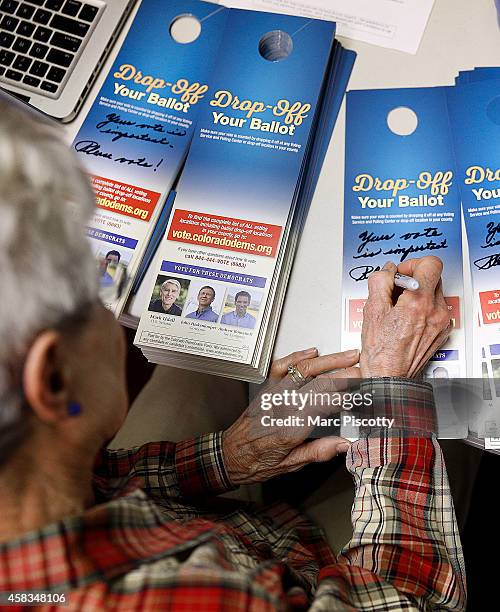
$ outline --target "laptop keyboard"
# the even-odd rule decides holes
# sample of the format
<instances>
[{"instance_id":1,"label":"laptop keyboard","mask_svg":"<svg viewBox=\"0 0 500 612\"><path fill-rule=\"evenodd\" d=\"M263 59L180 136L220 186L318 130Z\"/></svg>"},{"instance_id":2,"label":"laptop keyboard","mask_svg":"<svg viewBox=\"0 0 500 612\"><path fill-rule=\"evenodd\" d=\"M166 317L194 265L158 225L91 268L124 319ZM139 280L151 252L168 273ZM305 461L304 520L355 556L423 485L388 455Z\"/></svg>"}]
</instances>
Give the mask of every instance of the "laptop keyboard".
<instances>
[{"instance_id":1,"label":"laptop keyboard","mask_svg":"<svg viewBox=\"0 0 500 612\"><path fill-rule=\"evenodd\" d=\"M75 0L0 0L0 81L20 86L31 91L51 97L56 97L72 71L81 52L85 46L91 33L99 19L104 6Z\"/></svg>"}]
</instances>

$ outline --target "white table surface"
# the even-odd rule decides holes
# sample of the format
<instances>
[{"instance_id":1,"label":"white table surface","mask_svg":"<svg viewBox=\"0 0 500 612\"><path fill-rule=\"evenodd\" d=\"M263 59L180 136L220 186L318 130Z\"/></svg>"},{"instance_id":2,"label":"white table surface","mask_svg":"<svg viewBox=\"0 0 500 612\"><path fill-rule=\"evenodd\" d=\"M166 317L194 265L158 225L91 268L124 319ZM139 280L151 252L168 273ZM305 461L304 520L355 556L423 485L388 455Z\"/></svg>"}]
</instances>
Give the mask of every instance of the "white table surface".
<instances>
[{"instance_id":1,"label":"white table surface","mask_svg":"<svg viewBox=\"0 0 500 612\"><path fill-rule=\"evenodd\" d=\"M341 302L344 149L345 110L343 106L338 120L295 259L274 352L277 358L300 348L315 346L323 353L340 350L341 319L342 315ZM359 53L348 89L360 89L452 85L459 70L471 69L477 66L500 66L500 32L493 0L436 0L418 54L411 55L341 38L343 45ZM65 127L69 143L73 139L90 106L101 86L128 28L127 24L77 119Z\"/></svg>"}]
</instances>

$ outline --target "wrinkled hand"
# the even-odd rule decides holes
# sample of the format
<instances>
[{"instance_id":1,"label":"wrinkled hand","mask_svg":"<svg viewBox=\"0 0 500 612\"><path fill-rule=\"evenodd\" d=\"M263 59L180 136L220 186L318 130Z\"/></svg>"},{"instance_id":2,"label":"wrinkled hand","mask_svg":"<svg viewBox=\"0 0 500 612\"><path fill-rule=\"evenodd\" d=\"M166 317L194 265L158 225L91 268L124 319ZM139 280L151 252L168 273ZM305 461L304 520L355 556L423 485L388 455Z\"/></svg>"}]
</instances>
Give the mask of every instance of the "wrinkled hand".
<instances>
[{"instance_id":1,"label":"wrinkled hand","mask_svg":"<svg viewBox=\"0 0 500 612\"><path fill-rule=\"evenodd\" d=\"M276 425L263 427L261 420L264 415L274 418L284 418L290 415L294 415L306 418L310 414L331 414L332 408L307 405L300 412L295 408L283 406L273 406L268 412L262 409L262 395L297 391L304 399L309 391L334 393L346 387L345 379L359 378L359 368L355 367L359 358L359 351L349 351L318 357L316 349L294 353L277 361L272 365L269 382L240 417L223 435L223 448L224 462L227 474L232 483L236 485L261 482L278 475L298 470L309 463L328 461L340 452L347 452L349 445L348 441L338 437L328 437L306 441L314 427ZM304 378L316 377L299 389L295 386L287 374L287 369L290 364L295 364Z\"/></svg>"},{"instance_id":2,"label":"wrinkled hand","mask_svg":"<svg viewBox=\"0 0 500 612\"><path fill-rule=\"evenodd\" d=\"M446 341L452 328L448 308L443 295L441 276L443 266L441 260L431 255L423 258L407 260L397 266L391 263L386 264L381 271L372 273L368 279L369 297L363 310L362 348L360 359L361 376L366 377L414 377L419 375L431 357ZM395 299L394 274L397 272L413 277L419 282L420 288L415 291L405 290Z\"/></svg>"}]
</instances>

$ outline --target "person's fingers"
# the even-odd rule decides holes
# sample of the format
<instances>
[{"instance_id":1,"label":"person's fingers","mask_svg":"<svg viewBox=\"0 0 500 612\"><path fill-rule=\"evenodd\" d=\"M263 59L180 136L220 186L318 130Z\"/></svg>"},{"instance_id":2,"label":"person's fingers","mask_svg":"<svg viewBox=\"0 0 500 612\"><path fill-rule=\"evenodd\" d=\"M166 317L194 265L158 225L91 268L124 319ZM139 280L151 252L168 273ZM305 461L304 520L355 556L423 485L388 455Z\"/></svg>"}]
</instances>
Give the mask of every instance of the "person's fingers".
<instances>
[{"instance_id":1,"label":"person's fingers","mask_svg":"<svg viewBox=\"0 0 500 612\"><path fill-rule=\"evenodd\" d=\"M270 374L269 373L270 378L280 378L286 375L288 370L288 365L295 364L305 359L310 359L316 356L319 351L315 347L295 352L277 360L271 365Z\"/></svg>"},{"instance_id":2,"label":"person's fingers","mask_svg":"<svg viewBox=\"0 0 500 612\"><path fill-rule=\"evenodd\" d=\"M297 362L297 367L299 371L304 378L313 377L323 373L338 369L350 367L359 362L359 350L355 349L303 360Z\"/></svg>"},{"instance_id":3,"label":"person's fingers","mask_svg":"<svg viewBox=\"0 0 500 612\"><path fill-rule=\"evenodd\" d=\"M423 330L415 353L409 373L412 376L424 366L435 351L439 349L446 340L451 329L448 306L444 298L442 287L442 281L440 278L436 287L434 299L430 294L426 294L416 299L414 304L410 304L410 299L408 305L414 307L413 312L415 323L422 316Z\"/></svg>"},{"instance_id":4,"label":"person's fingers","mask_svg":"<svg viewBox=\"0 0 500 612\"><path fill-rule=\"evenodd\" d=\"M435 295L435 302L437 307L441 308L445 307L448 314L449 316L450 309L449 311L448 305L445 298L443 290L443 285L441 277L436 288Z\"/></svg>"},{"instance_id":5,"label":"person's fingers","mask_svg":"<svg viewBox=\"0 0 500 612\"><path fill-rule=\"evenodd\" d=\"M308 386L317 390L318 392L323 390L326 392L341 392L353 387L351 380L357 380L361 378L361 372L360 367L358 365L339 370L334 372L330 372L318 375Z\"/></svg>"},{"instance_id":6,"label":"person's fingers","mask_svg":"<svg viewBox=\"0 0 500 612\"><path fill-rule=\"evenodd\" d=\"M437 335L434 341L429 348L419 360L416 359L409 373L409 377L417 376L422 371L433 356L445 343L448 339L453 326L450 320L446 328L439 333Z\"/></svg>"},{"instance_id":7,"label":"person's fingers","mask_svg":"<svg viewBox=\"0 0 500 612\"><path fill-rule=\"evenodd\" d=\"M381 270L383 271L387 271L393 274L395 274L397 271L397 267L395 263L391 261L389 261L385 263Z\"/></svg>"},{"instance_id":8,"label":"person's fingers","mask_svg":"<svg viewBox=\"0 0 500 612\"><path fill-rule=\"evenodd\" d=\"M411 368L408 373L409 376L415 376L416 372L420 371L434 354L446 341L452 328L451 323L446 310L440 309L433 316L421 338L413 359Z\"/></svg>"},{"instance_id":9,"label":"person's fingers","mask_svg":"<svg viewBox=\"0 0 500 612\"><path fill-rule=\"evenodd\" d=\"M284 458L280 465L280 470L285 471L293 471L301 468L311 463L325 462L330 460L341 453L346 453L350 447L350 442L344 438L334 436L330 437L325 437L306 442L295 448Z\"/></svg>"},{"instance_id":10,"label":"person's fingers","mask_svg":"<svg viewBox=\"0 0 500 612\"><path fill-rule=\"evenodd\" d=\"M397 271L402 274L411 276L419 282L419 289L415 292L410 293L418 294L419 292L431 294L434 296L436 288L440 280L443 268L443 263L438 257L432 256L426 256L418 259L410 259L403 262L398 265ZM406 295L411 292L405 292L404 295Z\"/></svg>"},{"instance_id":11,"label":"person's fingers","mask_svg":"<svg viewBox=\"0 0 500 612\"><path fill-rule=\"evenodd\" d=\"M443 288L442 280L441 278L436 289L435 300L436 306L442 314L443 322L446 316L449 320L447 325L449 328L449 332L454 328L454 322L450 315L450 308L447 303L444 295Z\"/></svg>"},{"instance_id":12,"label":"person's fingers","mask_svg":"<svg viewBox=\"0 0 500 612\"><path fill-rule=\"evenodd\" d=\"M300 410L301 416L313 417L314 416L329 416L337 413L342 410L342 397L345 392L356 390L359 388L359 380L361 372L359 367L351 367L332 373L321 374L312 378L307 384L297 389L300 405ZM303 437L307 437L314 428L312 425ZM304 430L303 426L299 429Z\"/></svg>"},{"instance_id":13,"label":"person's fingers","mask_svg":"<svg viewBox=\"0 0 500 612\"><path fill-rule=\"evenodd\" d=\"M397 306L405 309L415 322L422 317L426 319L427 325L432 325L433 319L434 321L437 308L440 312L447 307L444 297L441 278L442 264L441 260L436 257L430 256L419 259L409 260L400 265L400 269L404 269L404 264L408 264L408 270L404 270L404 272L413 276L419 283L419 289L415 291L405 291L398 299ZM435 330L431 330L431 337L432 335Z\"/></svg>"},{"instance_id":14,"label":"person's fingers","mask_svg":"<svg viewBox=\"0 0 500 612\"><path fill-rule=\"evenodd\" d=\"M386 306L392 306L392 302L394 287L394 276L397 271L397 268L395 264L391 262L387 262L380 271L374 272L368 277L368 286L369 296L368 300L372 303L379 304Z\"/></svg>"},{"instance_id":15,"label":"person's fingers","mask_svg":"<svg viewBox=\"0 0 500 612\"><path fill-rule=\"evenodd\" d=\"M389 262L385 264L382 270L371 274L368 279L368 284L369 294L363 309L362 340L362 347L376 343L375 339L379 332L385 318L389 314L393 308L393 303L395 286L394 281L394 276L397 269L394 263Z\"/></svg>"},{"instance_id":16,"label":"person's fingers","mask_svg":"<svg viewBox=\"0 0 500 612\"><path fill-rule=\"evenodd\" d=\"M357 379L361 378L361 371L358 365L357 366L349 367L337 372L331 374L332 377L338 379Z\"/></svg>"},{"instance_id":17,"label":"person's fingers","mask_svg":"<svg viewBox=\"0 0 500 612\"><path fill-rule=\"evenodd\" d=\"M436 301L439 301L444 300L442 277L440 277L435 289L435 295Z\"/></svg>"},{"instance_id":18,"label":"person's fingers","mask_svg":"<svg viewBox=\"0 0 500 612\"><path fill-rule=\"evenodd\" d=\"M427 331L422 337L417 348L413 359L408 371L408 377L411 378L417 374L430 359L438 348L438 344L437 340L441 332L434 332L433 334Z\"/></svg>"}]
</instances>

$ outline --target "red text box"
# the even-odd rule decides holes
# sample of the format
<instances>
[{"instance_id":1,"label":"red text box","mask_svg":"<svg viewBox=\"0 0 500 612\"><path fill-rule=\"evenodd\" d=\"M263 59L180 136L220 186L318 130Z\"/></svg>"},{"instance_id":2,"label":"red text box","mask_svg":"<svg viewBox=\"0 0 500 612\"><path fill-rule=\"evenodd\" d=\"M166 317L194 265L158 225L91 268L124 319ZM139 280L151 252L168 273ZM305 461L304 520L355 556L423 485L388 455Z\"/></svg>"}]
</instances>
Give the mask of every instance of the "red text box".
<instances>
[{"instance_id":1,"label":"red text box","mask_svg":"<svg viewBox=\"0 0 500 612\"><path fill-rule=\"evenodd\" d=\"M367 299L349 299L348 302L348 331L351 333L361 332L362 328L363 318L363 309L366 303Z\"/></svg>"},{"instance_id":2,"label":"red text box","mask_svg":"<svg viewBox=\"0 0 500 612\"><path fill-rule=\"evenodd\" d=\"M351 333L361 332L363 319L363 309L366 303L367 299L350 299L348 302L348 313L347 330ZM460 302L459 297L455 296L445 297L448 308L450 319L453 319L454 329L459 329L461 325L460 308Z\"/></svg>"},{"instance_id":3,"label":"red text box","mask_svg":"<svg viewBox=\"0 0 500 612\"><path fill-rule=\"evenodd\" d=\"M496 290L479 293L482 313L483 323L485 325L496 324L500 323L500 289Z\"/></svg>"},{"instance_id":4,"label":"red text box","mask_svg":"<svg viewBox=\"0 0 500 612\"><path fill-rule=\"evenodd\" d=\"M460 300L458 296L453 296L449 297L444 297L447 304L450 318L453 322L454 329L458 329L461 327L460 304Z\"/></svg>"},{"instance_id":5,"label":"red text box","mask_svg":"<svg viewBox=\"0 0 500 612\"><path fill-rule=\"evenodd\" d=\"M189 211L179 209L175 211L169 231L168 239L177 242L189 243L214 248L234 251L263 256L274 257L278 246L282 228L279 226L205 213Z\"/></svg>"},{"instance_id":6,"label":"red text box","mask_svg":"<svg viewBox=\"0 0 500 612\"><path fill-rule=\"evenodd\" d=\"M94 190L96 194L96 201L97 207L106 210L148 222L152 216L161 194L156 192L132 185L98 176L92 174L91 179Z\"/></svg>"}]
</instances>

